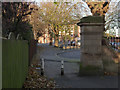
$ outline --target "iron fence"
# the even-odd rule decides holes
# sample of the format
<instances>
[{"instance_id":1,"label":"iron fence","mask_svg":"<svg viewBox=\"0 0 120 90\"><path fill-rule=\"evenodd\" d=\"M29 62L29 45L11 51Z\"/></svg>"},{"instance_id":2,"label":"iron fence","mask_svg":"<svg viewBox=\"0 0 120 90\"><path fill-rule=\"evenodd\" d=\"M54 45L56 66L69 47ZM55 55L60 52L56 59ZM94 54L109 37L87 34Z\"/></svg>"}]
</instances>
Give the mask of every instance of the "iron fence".
<instances>
[{"instance_id":1,"label":"iron fence","mask_svg":"<svg viewBox=\"0 0 120 90\"><path fill-rule=\"evenodd\" d=\"M105 37L108 41L108 46L109 44L112 48L113 49L118 52L120 52L120 37Z\"/></svg>"}]
</instances>

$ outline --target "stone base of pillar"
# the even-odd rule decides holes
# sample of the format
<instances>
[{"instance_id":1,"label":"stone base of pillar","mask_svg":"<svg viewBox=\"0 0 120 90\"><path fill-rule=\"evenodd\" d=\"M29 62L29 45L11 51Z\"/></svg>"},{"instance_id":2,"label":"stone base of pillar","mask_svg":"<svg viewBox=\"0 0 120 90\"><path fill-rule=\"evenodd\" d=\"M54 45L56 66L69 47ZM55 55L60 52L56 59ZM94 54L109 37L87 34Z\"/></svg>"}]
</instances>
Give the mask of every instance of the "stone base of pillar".
<instances>
[{"instance_id":1,"label":"stone base of pillar","mask_svg":"<svg viewBox=\"0 0 120 90\"><path fill-rule=\"evenodd\" d=\"M96 76L100 75L104 75L103 69L102 56L100 54L98 55L93 54L95 55L83 54L81 54L81 59L80 57L81 60L79 74L81 76L91 76L89 75L94 76L95 76L98 75Z\"/></svg>"}]
</instances>

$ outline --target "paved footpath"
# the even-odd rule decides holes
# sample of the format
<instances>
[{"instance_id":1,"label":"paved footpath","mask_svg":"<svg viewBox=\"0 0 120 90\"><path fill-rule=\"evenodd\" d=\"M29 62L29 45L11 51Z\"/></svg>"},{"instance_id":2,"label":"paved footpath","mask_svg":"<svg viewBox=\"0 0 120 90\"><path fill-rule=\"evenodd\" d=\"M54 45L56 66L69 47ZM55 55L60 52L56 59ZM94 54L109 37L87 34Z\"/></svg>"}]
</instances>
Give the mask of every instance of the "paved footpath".
<instances>
[{"instance_id":1,"label":"paved footpath","mask_svg":"<svg viewBox=\"0 0 120 90\"><path fill-rule=\"evenodd\" d=\"M58 48L55 48L55 47L43 44L44 45L38 45L38 50L37 52L39 56L39 58L44 58L45 60L45 77L46 75L49 79L53 79L55 80L57 85L56 87L67 88L117 88L118 86L118 77L116 76L93 76L95 77L85 76L79 77L78 74L79 70L80 54L77 54L81 51L79 50L62 50ZM61 69L61 62L59 61L63 60L65 61L64 65L64 69L65 75L63 76L60 75ZM41 72L39 71L38 71L39 73Z\"/></svg>"}]
</instances>

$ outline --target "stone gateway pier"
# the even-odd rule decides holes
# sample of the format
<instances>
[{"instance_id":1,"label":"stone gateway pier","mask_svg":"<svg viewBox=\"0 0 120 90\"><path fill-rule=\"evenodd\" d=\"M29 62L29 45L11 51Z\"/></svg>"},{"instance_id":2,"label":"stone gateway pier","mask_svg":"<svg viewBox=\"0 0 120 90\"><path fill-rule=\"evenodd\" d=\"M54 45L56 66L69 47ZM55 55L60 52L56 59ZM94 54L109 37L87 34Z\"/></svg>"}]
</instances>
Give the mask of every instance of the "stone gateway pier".
<instances>
[{"instance_id":1,"label":"stone gateway pier","mask_svg":"<svg viewBox=\"0 0 120 90\"><path fill-rule=\"evenodd\" d=\"M81 54L80 61L81 59L80 68L79 74L82 75L99 75L103 74L103 70L102 57L102 39L104 28L104 21L103 17L97 16L90 16L82 18L80 22L76 24L81 27L81 47L80 52Z\"/></svg>"}]
</instances>

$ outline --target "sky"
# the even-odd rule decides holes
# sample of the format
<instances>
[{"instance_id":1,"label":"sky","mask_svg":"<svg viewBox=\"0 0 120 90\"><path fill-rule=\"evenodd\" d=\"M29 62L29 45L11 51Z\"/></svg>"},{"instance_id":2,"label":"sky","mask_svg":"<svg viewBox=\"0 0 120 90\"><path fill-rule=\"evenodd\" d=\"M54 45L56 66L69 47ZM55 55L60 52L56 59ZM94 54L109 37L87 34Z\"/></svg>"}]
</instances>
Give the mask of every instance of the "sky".
<instances>
[{"instance_id":1,"label":"sky","mask_svg":"<svg viewBox=\"0 0 120 90\"><path fill-rule=\"evenodd\" d=\"M83 16L84 17L84 16L92 15L91 10L89 9L88 5L83 1L82 0L63 0L63 1L68 1L69 3L70 1L73 3L71 5L77 4L78 10L76 11L77 15L80 15L79 17ZM60 1L60 0L31 0L36 2L41 2L44 1L44 2L48 2L48 1L54 2L54 1ZM80 6L82 6L82 8ZM78 4L77 3L78 3ZM80 19L80 18L79 18Z\"/></svg>"}]
</instances>

